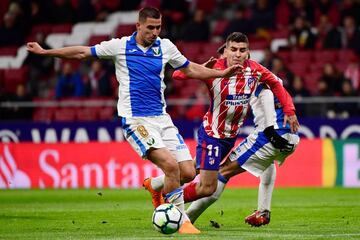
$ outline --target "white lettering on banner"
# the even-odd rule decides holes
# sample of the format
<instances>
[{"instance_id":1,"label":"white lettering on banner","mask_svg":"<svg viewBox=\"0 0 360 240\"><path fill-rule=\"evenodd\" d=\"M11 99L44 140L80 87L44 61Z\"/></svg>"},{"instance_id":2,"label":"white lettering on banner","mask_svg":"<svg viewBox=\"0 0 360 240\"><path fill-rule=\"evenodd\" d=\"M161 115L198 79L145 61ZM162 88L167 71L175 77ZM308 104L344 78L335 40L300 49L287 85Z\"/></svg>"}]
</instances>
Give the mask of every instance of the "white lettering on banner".
<instances>
[{"instance_id":1,"label":"white lettering on banner","mask_svg":"<svg viewBox=\"0 0 360 240\"><path fill-rule=\"evenodd\" d=\"M319 134L322 138L326 138L327 137L333 139L337 139L337 134L335 130L330 126L326 125L322 125L324 126L321 126L319 130Z\"/></svg>"},{"instance_id":2,"label":"white lettering on banner","mask_svg":"<svg viewBox=\"0 0 360 240\"><path fill-rule=\"evenodd\" d=\"M50 176L53 181L53 183L51 187L55 188L59 188L60 186L60 175L57 170L57 169L51 166L47 160L48 157L50 157L57 163L59 163L59 155L58 151L54 150L45 150L40 153L39 160L39 165L41 170L46 174ZM40 188L42 188L49 187L44 183L43 179L39 178L39 184Z\"/></svg>"},{"instance_id":3,"label":"white lettering on banner","mask_svg":"<svg viewBox=\"0 0 360 240\"><path fill-rule=\"evenodd\" d=\"M30 179L27 174L19 169L18 168L15 160L11 153L8 145L4 145L4 156L0 156L0 189L9 188L29 188L31 187L31 183Z\"/></svg>"},{"instance_id":4,"label":"white lettering on banner","mask_svg":"<svg viewBox=\"0 0 360 240\"><path fill-rule=\"evenodd\" d=\"M48 143L54 143L58 142L57 133L56 135L56 130L53 128L49 128L51 129L47 129L45 133L44 141ZM61 140L64 140L64 138L61 138Z\"/></svg>"},{"instance_id":5,"label":"white lettering on banner","mask_svg":"<svg viewBox=\"0 0 360 240\"><path fill-rule=\"evenodd\" d=\"M10 130L7 130L5 129L0 131L0 138L1 142L5 143L14 142L19 142L19 140L17 134L16 134Z\"/></svg>"},{"instance_id":6,"label":"white lettering on banner","mask_svg":"<svg viewBox=\"0 0 360 240\"><path fill-rule=\"evenodd\" d=\"M41 141L40 133L38 129L32 129L31 131L32 141L35 143L40 143Z\"/></svg>"},{"instance_id":7,"label":"white lettering on banner","mask_svg":"<svg viewBox=\"0 0 360 240\"><path fill-rule=\"evenodd\" d=\"M74 142L83 143L89 142L89 137L87 132L86 129L82 128L79 128L75 133Z\"/></svg>"},{"instance_id":8,"label":"white lettering on banner","mask_svg":"<svg viewBox=\"0 0 360 240\"><path fill-rule=\"evenodd\" d=\"M356 133L360 134L360 125L351 125L347 127L346 127L341 134L340 138L343 139L347 139L352 133Z\"/></svg>"},{"instance_id":9,"label":"white lettering on banner","mask_svg":"<svg viewBox=\"0 0 360 240\"><path fill-rule=\"evenodd\" d=\"M44 139L41 138L40 130L35 128L30 131L33 143L39 143L43 142L48 143L55 143L59 142L58 138L59 139L55 129L53 128L46 128L44 135ZM107 129L102 127L97 129L97 141L101 142L120 141L124 141L124 136L121 127L115 128L115 139L112 139ZM89 134L86 128L79 128L75 130L73 142L78 142L85 143L90 141ZM72 141L71 137L71 130L68 128L62 128L60 134L60 142L65 143ZM16 139L12 136L10 140L17 143L17 137Z\"/></svg>"},{"instance_id":10,"label":"white lettering on banner","mask_svg":"<svg viewBox=\"0 0 360 240\"><path fill-rule=\"evenodd\" d=\"M312 133L311 129L310 129L307 127L303 125L300 125L300 127L298 133L303 135L309 139L313 139L314 138L314 134Z\"/></svg>"},{"instance_id":11,"label":"white lettering on banner","mask_svg":"<svg viewBox=\"0 0 360 240\"><path fill-rule=\"evenodd\" d=\"M92 174L90 173L94 172L95 174L95 187L100 188L104 187L103 186L103 171L101 165L96 163L91 163L93 164L86 164L81 167L82 171L83 171L84 181L84 187L86 188L90 188L92 187L91 182L92 178L91 177Z\"/></svg>"},{"instance_id":12,"label":"white lettering on banner","mask_svg":"<svg viewBox=\"0 0 360 240\"><path fill-rule=\"evenodd\" d=\"M62 130L61 133L61 142L69 142L70 140L70 136L71 132L69 128L66 128Z\"/></svg>"},{"instance_id":13,"label":"white lettering on banner","mask_svg":"<svg viewBox=\"0 0 360 240\"><path fill-rule=\"evenodd\" d=\"M122 172L123 176L122 181L122 185L120 185L124 188L137 188L140 186L139 179L139 169L137 165L133 163L126 163L122 168Z\"/></svg>"},{"instance_id":14,"label":"white lettering on banner","mask_svg":"<svg viewBox=\"0 0 360 240\"><path fill-rule=\"evenodd\" d=\"M78 172L76 166L73 164L69 163L64 165L61 170L61 176L65 176L61 179L61 188L66 188L70 187L73 188L78 188Z\"/></svg>"},{"instance_id":15,"label":"white lettering on banner","mask_svg":"<svg viewBox=\"0 0 360 240\"><path fill-rule=\"evenodd\" d=\"M97 134L97 139L99 139L99 142L110 142L111 140L111 138L106 128L99 128Z\"/></svg>"},{"instance_id":16,"label":"white lettering on banner","mask_svg":"<svg viewBox=\"0 0 360 240\"><path fill-rule=\"evenodd\" d=\"M57 150L47 149L40 153L39 158L39 164L41 171L51 178L50 184L48 179L47 182L43 177L39 179L39 184L40 188L79 188L83 187L88 188L95 187L100 188L104 187L107 178L108 188L139 188L141 184L140 173L141 169L143 171L145 177L156 176L162 174L161 170L151 164L144 164L142 169L135 163L127 163L122 165L112 158L103 165L98 163L89 163L78 166L72 163L67 163L61 167L61 161L59 153ZM79 184L80 181L84 184Z\"/></svg>"},{"instance_id":17,"label":"white lettering on banner","mask_svg":"<svg viewBox=\"0 0 360 240\"><path fill-rule=\"evenodd\" d=\"M359 144L344 144L343 147L343 161L344 167L343 172L344 182L344 186L349 187L360 187L360 167L359 148Z\"/></svg>"},{"instance_id":18,"label":"white lettering on banner","mask_svg":"<svg viewBox=\"0 0 360 240\"><path fill-rule=\"evenodd\" d=\"M108 182L109 188L120 188L121 186L121 185L116 183L116 171L121 169L121 165L117 163L116 162L112 157L109 162L105 165L108 173Z\"/></svg>"}]
</instances>

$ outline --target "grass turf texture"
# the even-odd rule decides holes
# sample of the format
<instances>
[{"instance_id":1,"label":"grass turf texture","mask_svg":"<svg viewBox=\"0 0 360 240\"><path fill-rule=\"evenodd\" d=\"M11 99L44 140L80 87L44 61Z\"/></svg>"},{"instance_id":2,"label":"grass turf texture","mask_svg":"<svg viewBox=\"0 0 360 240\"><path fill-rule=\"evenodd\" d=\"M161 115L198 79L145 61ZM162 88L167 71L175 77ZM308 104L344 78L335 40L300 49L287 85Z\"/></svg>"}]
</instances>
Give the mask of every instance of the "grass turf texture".
<instances>
[{"instance_id":1,"label":"grass turf texture","mask_svg":"<svg viewBox=\"0 0 360 240\"><path fill-rule=\"evenodd\" d=\"M187 236L176 234L169 236L163 235L154 230L151 222L152 208L149 194L144 190L0 190L0 239L163 239L167 238L176 239L336 239L360 239L360 189L333 188L329 189L313 188L289 188L285 189L274 189L271 220L269 225L257 228L244 224L244 217L251 213L257 206L257 189L227 189L220 200L205 212L196 222L196 226L202 231L201 235ZM215 221L220 224L220 228L213 227L209 220Z\"/></svg>"}]
</instances>

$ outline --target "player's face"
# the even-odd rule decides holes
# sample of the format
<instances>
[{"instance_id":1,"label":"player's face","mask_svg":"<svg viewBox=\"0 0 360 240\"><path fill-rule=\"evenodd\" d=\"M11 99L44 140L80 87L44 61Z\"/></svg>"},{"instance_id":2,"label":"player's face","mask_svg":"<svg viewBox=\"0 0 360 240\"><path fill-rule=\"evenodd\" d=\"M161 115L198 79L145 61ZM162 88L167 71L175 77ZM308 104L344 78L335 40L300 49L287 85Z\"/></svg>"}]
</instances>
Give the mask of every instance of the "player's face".
<instances>
[{"instance_id":1,"label":"player's face","mask_svg":"<svg viewBox=\"0 0 360 240\"><path fill-rule=\"evenodd\" d=\"M157 19L153 18L146 18L146 21L137 23L138 39L142 45L146 47L149 46L154 43L156 39L159 35L161 30L161 18Z\"/></svg>"},{"instance_id":2,"label":"player's face","mask_svg":"<svg viewBox=\"0 0 360 240\"><path fill-rule=\"evenodd\" d=\"M249 52L248 44L244 42L229 42L226 47L226 52L227 62L228 66L232 66L236 64L238 64L242 65L247 58L248 58Z\"/></svg>"}]
</instances>

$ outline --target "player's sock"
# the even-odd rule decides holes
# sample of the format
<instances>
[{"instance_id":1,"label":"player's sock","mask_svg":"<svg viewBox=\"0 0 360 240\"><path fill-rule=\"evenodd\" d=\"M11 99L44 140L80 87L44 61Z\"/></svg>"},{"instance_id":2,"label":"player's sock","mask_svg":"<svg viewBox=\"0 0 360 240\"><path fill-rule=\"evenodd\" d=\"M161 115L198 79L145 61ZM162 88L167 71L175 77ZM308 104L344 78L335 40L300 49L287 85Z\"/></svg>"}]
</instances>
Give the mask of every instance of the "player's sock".
<instances>
[{"instance_id":1,"label":"player's sock","mask_svg":"<svg viewBox=\"0 0 360 240\"><path fill-rule=\"evenodd\" d=\"M166 194L165 197L166 198L168 202L174 204L177 208L178 206L179 210L183 213L183 221L189 220L189 219L185 212L184 201L183 189L180 187L173 190L173 191Z\"/></svg>"},{"instance_id":2,"label":"player's sock","mask_svg":"<svg viewBox=\"0 0 360 240\"><path fill-rule=\"evenodd\" d=\"M161 175L157 177L152 177L151 180L151 186L154 190L159 191L164 187L165 175Z\"/></svg>"},{"instance_id":3,"label":"player's sock","mask_svg":"<svg viewBox=\"0 0 360 240\"><path fill-rule=\"evenodd\" d=\"M192 223L194 223L199 216L220 197L225 188L226 184L228 181L226 178L219 174L218 175L217 188L216 190L211 196L202 198L195 201L191 203L191 204L186 211L186 212Z\"/></svg>"},{"instance_id":4,"label":"player's sock","mask_svg":"<svg viewBox=\"0 0 360 240\"><path fill-rule=\"evenodd\" d=\"M199 199L199 198L196 192L196 182L192 182L188 184L184 187L184 199L185 203L191 202L196 200Z\"/></svg>"},{"instance_id":5,"label":"player's sock","mask_svg":"<svg viewBox=\"0 0 360 240\"><path fill-rule=\"evenodd\" d=\"M199 234L200 232L197 228L193 226L185 211L184 206L183 190L181 187L176 189L171 192L166 194L166 199L171 203L178 207L179 209L183 214L181 226L179 230L180 235L181 234Z\"/></svg>"},{"instance_id":6,"label":"player's sock","mask_svg":"<svg viewBox=\"0 0 360 240\"><path fill-rule=\"evenodd\" d=\"M259 191L258 196L258 209L259 211L268 210L270 211L272 195L273 190L275 182L276 174L276 169L275 164L271 164L263 173L260 177Z\"/></svg>"}]
</instances>

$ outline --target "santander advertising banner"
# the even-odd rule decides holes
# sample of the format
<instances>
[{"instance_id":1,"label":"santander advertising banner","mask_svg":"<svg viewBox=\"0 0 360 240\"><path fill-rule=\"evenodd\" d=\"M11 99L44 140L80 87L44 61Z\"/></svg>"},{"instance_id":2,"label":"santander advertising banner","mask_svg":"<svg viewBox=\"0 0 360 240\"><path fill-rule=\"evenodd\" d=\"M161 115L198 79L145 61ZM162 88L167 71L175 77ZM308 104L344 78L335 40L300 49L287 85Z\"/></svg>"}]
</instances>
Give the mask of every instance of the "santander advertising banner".
<instances>
[{"instance_id":1,"label":"santander advertising banner","mask_svg":"<svg viewBox=\"0 0 360 240\"><path fill-rule=\"evenodd\" d=\"M27 143L16 143L0 144L0 188L140 188L144 178L161 174L163 173L149 161L140 158L127 142L113 142L107 143L91 142L86 143L39 144ZM302 139L295 153L287 159L283 165L277 170L276 186L322 186L322 153L321 140L310 140ZM258 185L259 179L247 173L232 178L228 186L237 187L253 187ZM196 142L192 140L186 141L194 156Z\"/></svg>"}]
</instances>

